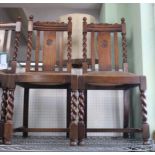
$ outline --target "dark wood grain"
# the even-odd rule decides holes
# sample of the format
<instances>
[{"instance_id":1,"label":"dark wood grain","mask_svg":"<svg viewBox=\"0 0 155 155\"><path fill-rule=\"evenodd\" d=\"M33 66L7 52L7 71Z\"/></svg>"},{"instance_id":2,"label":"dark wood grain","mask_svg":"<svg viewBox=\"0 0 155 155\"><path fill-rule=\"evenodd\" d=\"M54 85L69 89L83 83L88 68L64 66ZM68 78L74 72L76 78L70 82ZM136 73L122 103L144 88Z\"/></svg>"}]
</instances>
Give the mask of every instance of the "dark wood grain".
<instances>
[{"instance_id":1,"label":"dark wood grain","mask_svg":"<svg viewBox=\"0 0 155 155\"><path fill-rule=\"evenodd\" d=\"M0 74L0 83L3 90L8 90L3 92L3 97L7 93L6 98L4 97L6 104L3 112L5 120L1 124L1 131L2 135L1 136L4 141L3 143L7 144L11 144L12 135L13 127L13 123L12 119L14 110L13 109L14 105L13 100L14 102L14 91L16 85L22 86L25 90L24 96L23 121L23 127L21 128L14 129L14 131L19 132L23 132L23 136L26 137L28 136L28 132L66 132L68 137L71 133L73 137L78 134L78 130L74 131L74 125L69 129L71 122L71 88L74 88L70 85L77 85L77 77L72 83L71 79L72 75L71 76L72 62L71 56L72 48L72 20L70 16L68 19L68 23L48 22L33 22L33 16L30 16L28 22L27 48L26 61L26 72L15 72L17 60L18 53L19 39L19 31L15 37L16 38L14 56L12 63L14 67L14 72L10 71L11 70L6 70ZM66 123L67 127L65 128L28 128L28 118L29 110L29 90L32 88L39 89L67 89L67 104L66 102L67 109L66 117L67 117ZM64 48L62 45L64 41L58 42L60 52L56 48L56 43L57 39L56 33L61 31L61 33L67 32L68 36L67 46L68 60L64 62L63 57ZM32 48L34 49L35 59L35 67L32 68L31 64L32 60ZM40 70L40 66L38 65L39 61L39 56L41 55L41 59L43 63L43 69ZM32 46L33 42L32 36L36 42L35 47ZM63 67L66 67L67 71L62 70ZM57 51L60 57L57 60ZM41 33L43 33L43 41L42 38ZM42 53L39 54L40 48ZM34 34L36 30L36 36ZM2 131L4 127L4 132ZM78 125L76 128L78 129Z\"/></svg>"},{"instance_id":2,"label":"dark wood grain","mask_svg":"<svg viewBox=\"0 0 155 155\"><path fill-rule=\"evenodd\" d=\"M91 32L91 60L92 70L95 70L95 36L94 32Z\"/></svg>"},{"instance_id":3,"label":"dark wood grain","mask_svg":"<svg viewBox=\"0 0 155 155\"><path fill-rule=\"evenodd\" d=\"M28 123L29 109L29 88L24 88L24 99L23 114L23 126L24 128L28 128ZM23 132L23 137L28 137L28 132Z\"/></svg>"},{"instance_id":4,"label":"dark wood grain","mask_svg":"<svg viewBox=\"0 0 155 155\"><path fill-rule=\"evenodd\" d=\"M117 32L114 32L114 52L115 62L114 60L115 64L115 70L118 71L119 69L119 55L118 42L118 37Z\"/></svg>"},{"instance_id":5,"label":"dark wood grain","mask_svg":"<svg viewBox=\"0 0 155 155\"><path fill-rule=\"evenodd\" d=\"M111 60L111 40L110 33L104 32L99 32L98 35L98 49L99 65L99 69L103 71L108 71L112 69Z\"/></svg>"},{"instance_id":6,"label":"dark wood grain","mask_svg":"<svg viewBox=\"0 0 155 155\"><path fill-rule=\"evenodd\" d=\"M44 37L43 52L43 70L45 71L49 71L53 70L55 65L56 65L56 32L53 32L48 31L44 32Z\"/></svg>"},{"instance_id":7,"label":"dark wood grain","mask_svg":"<svg viewBox=\"0 0 155 155\"><path fill-rule=\"evenodd\" d=\"M37 31L36 45L35 56L35 71L38 71L39 55L40 45L40 31Z\"/></svg>"},{"instance_id":8,"label":"dark wood grain","mask_svg":"<svg viewBox=\"0 0 155 155\"><path fill-rule=\"evenodd\" d=\"M84 123L85 129L80 130L81 124L79 126L79 132L84 132L79 134L79 141L84 138L84 133L91 132L123 132L124 137L128 139L128 133L142 132L143 141L145 145L149 138L149 126L147 121L146 98L145 94L146 86L146 78L147 77L128 72L127 50L126 31L126 25L124 17L121 20L121 24L112 24L102 23L96 24L92 23L87 25L87 20L84 16L83 21L83 75L78 76L78 86L79 90L85 90L83 91L92 90L124 90L124 95L123 100L124 106L123 127L122 129L116 128L98 128L100 129L94 128L94 129L86 127L87 119L84 119ZM142 127L137 129L138 128L132 128L129 124L130 102L129 92L131 88L135 88L135 87L139 86L140 90L140 96L142 108ZM91 54L91 65L87 61L87 32L93 33L97 33L97 45L98 49L97 49L99 69L94 71L94 55ZM122 64L119 64L119 47L122 46L122 49L120 49L122 52ZM119 45L118 38L119 32L122 36L122 43L123 44ZM94 48L94 35L91 35L91 48ZM84 105L87 106L87 94L85 92L85 96ZM114 60L112 60L112 56L111 51L114 52ZM87 111L85 108L84 112L85 112L84 116L87 116ZM114 68L112 68L112 62L114 62ZM88 72L88 66L91 66L90 70ZM79 119L79 123L81 123L80 121ZM119 70L122 69L122 71ZM80 106L79 109L80 112Z\"/></svg>"},{"instance_id":9,"label":"dark wood grain","mask_svg":"<svg viewBox=\"0 0 155 155\"><path fill-rule=\"evenodd\" d=\"M142 132L142 129L140 128L125 128L127 129L122 128L118 129L120 128L88 128L87 131L90 132Z\"/></svg>"},{"instance_id":10,"label":"dark wood grain","mask_svg":"<svg viewBox=\"0 0 155 155\"><path fill-rule=\"evenodd\" d=\"M20 128L16 128L15 127L14 132L69 132L69 129L67 128L26 128L22 127Z\"/></svg>"},{"instance_id":11,"label":"dark wood grain","mask_svg":"<svg viewBox=\"0 0 155 155\"><path fill-rule=\"evenodd\" d=\"M16 71L16 69L18 50L20 42L21 21L21 19L22 18L18 17L15 23L11 22L0 22L0 30L4 31L2 32L9 31L4 34L10 34L8 35L6 36L4 35L3 41L1 40L3 44L3 46L1 43L1 51L7 51L7 52L11 57L10 57L12 61L11 60L10 66L11 64L11 69L7 69L3 70L0 71L0 85L2 88L2 97L0 117L1 118L0 123L0 137L2 141L3 144L11 144L12 136L13 123L13 119L14 99L14 95L15 85L14 74ZM13 52L9 49L11 49L9 45L13 45ZM11 35L11 34L15 32L15 34L13 35ZM14 43L11 42L13 41Z\"/></svg>"},{"instance_id":12,"label":"dark wood grain","mask_svg":"<svg viewBox=\"0 0 155 155\"><path fill-rule=\"evenodd\" d=\"M128 128L129 126L129 121L130 107L130 93L129 89L125 90L124 91L124 95L123 93L124 98L123 96L124 106L124 114L123 112L124 116L123 125L124 128ZM129 137L128 133L124 133L123 136L124 138L128 138Z\"/></svg>"},{"instance_id":13,"label":"dark wood grain","mask_svg":"<svg viewBox=\"0 0 155 155\"><path fill-rule=\"evenodd\" d=\"M59 66L60 72L62 70L63 66L63 59L64 55L63 52L64 46L64 42L63 33L62 32L58 32L57 36L58 34L58 39L59 43L58 44L59 58Z\"/></svg>"}]
</instances>

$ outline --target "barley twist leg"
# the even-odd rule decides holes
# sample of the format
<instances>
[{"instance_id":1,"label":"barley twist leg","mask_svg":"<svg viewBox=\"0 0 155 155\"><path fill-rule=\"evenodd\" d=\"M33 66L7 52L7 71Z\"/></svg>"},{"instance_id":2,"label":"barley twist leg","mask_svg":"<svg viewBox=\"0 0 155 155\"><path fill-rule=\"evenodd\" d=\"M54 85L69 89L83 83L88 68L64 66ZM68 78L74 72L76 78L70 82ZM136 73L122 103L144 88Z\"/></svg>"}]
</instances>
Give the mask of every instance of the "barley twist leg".
<instances>
[{"instance_id":1,"label":"barley twist leg","mask_svg":"<svg viewBox=\"0 0 155 155\"><path fill-rule=\"evenodd\" d=\"M73 146L77 145L78 137L78 100L77 95L78 97L78 92L76 91L72 91L71 94L71 116L70 131L70 145Z\"/></svg>"}]
</instances>

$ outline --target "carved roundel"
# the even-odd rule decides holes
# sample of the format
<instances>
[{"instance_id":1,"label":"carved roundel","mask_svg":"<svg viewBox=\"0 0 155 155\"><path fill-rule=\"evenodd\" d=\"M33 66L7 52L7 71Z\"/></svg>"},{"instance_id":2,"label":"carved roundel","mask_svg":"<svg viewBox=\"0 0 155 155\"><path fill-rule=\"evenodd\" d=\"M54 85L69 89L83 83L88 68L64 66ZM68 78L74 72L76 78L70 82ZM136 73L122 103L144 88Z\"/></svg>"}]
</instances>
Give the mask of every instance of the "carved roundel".
<instances>
[{"instance_id":1,"label":"carved roundel","mask_svg":"<svg viewBox=\"0 0 155 155\"><path fill-rule=\"evenodd\" d=\"M101 40L101 46L102 48L106 48L108 45L108 41L107 40L103 40L102 42Z\"/></svg>"},{"instance_id":2,"label":"carved roundel","mask_svg":"<svg viewBox=\"0 0 155 155\"><path fill-rule=\"evenodd\" d=\"M47 43L48 46L52 45L53 41L54 40L48 39L46 43Z\"/></svg>"}]
</instances>

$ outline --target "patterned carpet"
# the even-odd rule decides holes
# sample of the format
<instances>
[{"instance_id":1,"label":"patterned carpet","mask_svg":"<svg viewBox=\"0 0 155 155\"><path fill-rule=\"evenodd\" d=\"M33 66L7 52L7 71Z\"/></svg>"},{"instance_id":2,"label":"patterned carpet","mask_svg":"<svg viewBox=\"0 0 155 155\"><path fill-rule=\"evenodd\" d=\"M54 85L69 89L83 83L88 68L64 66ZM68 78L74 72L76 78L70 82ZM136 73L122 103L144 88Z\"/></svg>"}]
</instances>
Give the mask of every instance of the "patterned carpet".
<instances>
[{"instance_id":1,"label":"patterned carpet","mask_svg":"<svg viewBox=\"0 0 155 155\"><path fill-rule=\"evenodd\" d=\"M84 152L132 152L152 152L153 150L152 145L151 143L147 145L142 145L142 140L140 139L124 139L121 137L88 137L85 141L85 146L80 146L72 147L74 146L69 146L69 140L64 137L46 137L42 136L42 137L35 136L26 138L22 138L21 136L14 136L13 138L12 145L4 145L0 144L0 152L11 152L28 151L32 152L36 151L59 152L79 152L77 151Z\"/></svg>"}]
</instances>

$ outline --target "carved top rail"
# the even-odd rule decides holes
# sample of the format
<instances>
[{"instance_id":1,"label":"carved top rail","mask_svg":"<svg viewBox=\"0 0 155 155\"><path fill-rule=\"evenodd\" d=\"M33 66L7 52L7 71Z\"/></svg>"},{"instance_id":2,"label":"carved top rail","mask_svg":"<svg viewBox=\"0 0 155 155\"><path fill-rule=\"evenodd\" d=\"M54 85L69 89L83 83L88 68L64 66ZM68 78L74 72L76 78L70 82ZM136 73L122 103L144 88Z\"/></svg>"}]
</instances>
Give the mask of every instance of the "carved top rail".
<instances>
[{"instance_id":1,"label":"carved top rail","mask_svg":"<svg viewBox=\"0 0 155 155\"><path fill-rule=\"evenodd\" d=\"M51 22L42 22L36 21L38 22L34 22L33 26L34 30L47 31L64 31L68 29L68 24L63 23Z\"/></svg>"},{"instance_id":2,"label":"carved top rail","mask_svg":"<svg viewBox=\"0 0 155 155\"><path fill-rule=\"evenodd\" d=\"M72 32L72 20L71 22L72 18L70 16L68 19L68 24L63 22L59 23L61 22L56 22L42 21L44 22L39 21L33 22L33 16L30 16L28 26L28 31L36 30L41 31L65 31Z\"/></svg>"},{"instance_id":3,"label":"carved top rail","mask_svg":"<svg viewBox=\"0 0 155 155\"><path fill-rule=\"evenodd\" d=\"M122 25L118 24L112 24L114 25L108 24L104 25L106 24L94 24L96 25L92 24L88 24L86 29L85 30L85 31L94 32L103 32L104 29L104 32L121 32L122 30Z\"/></svg>"},{"instance_id":4,"label":"carved top rail","mask_svg":"<svg viewBox=\"0 0 155 155\"><path fill-rule=\"evenodd\" d=\"M125 28L126 30L125 25L125 19L123 18L121 19L122 23L121 24L115 23L116 24L102 23L97 24L95 23L96 24L93 23L87 24L86 20L88 19L84 18L83 21L84 26L83 27L83 32L120 32L125 33Z\"/></svg>"}]
</instances>

